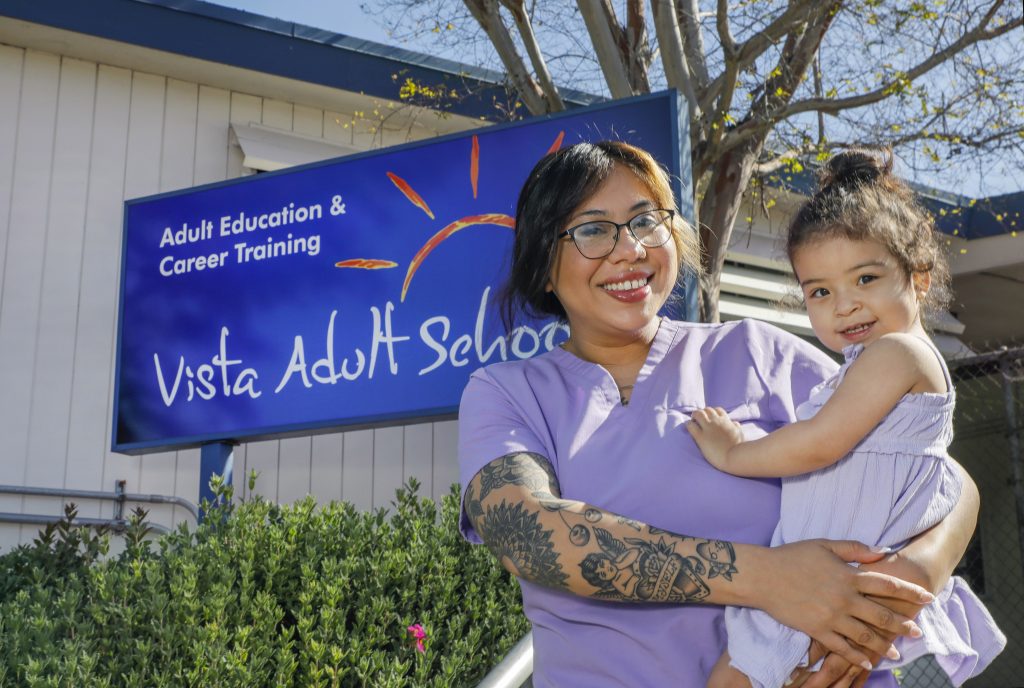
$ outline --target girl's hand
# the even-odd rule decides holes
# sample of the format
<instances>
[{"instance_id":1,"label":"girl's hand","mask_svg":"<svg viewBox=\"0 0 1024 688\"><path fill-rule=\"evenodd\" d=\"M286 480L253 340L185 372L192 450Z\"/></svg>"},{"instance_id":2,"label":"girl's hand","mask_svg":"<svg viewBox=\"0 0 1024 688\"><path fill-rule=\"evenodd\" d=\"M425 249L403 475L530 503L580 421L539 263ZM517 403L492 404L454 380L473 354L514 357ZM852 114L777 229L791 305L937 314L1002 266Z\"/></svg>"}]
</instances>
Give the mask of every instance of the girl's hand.
<instances>
[{"instance_id":1,"label":"girl's hand","mask_svg":"<svg viewBox=\"0 0 1024 688\"><path fill-rule=\"evenodd\" d=\"M828 653L822 645L812 639L809 654L810 667L814 665L818 660L825 656L824 662L817 672L813 672L808 669L797 669L792 674L786 688L860 688L868 679L870 672L850 663L835 653ZM873 663L877 663L879 659L877 655L869 652Z\"/></svg>"},{"instance_id":2,"label":"girl's hand","mask_svg":"<svg viewBox=\"0 0 1024 688\"><path fill-rule=\"evenodd\" d=\"M686 423L685 427L694 439L707 461L720 470L727 471L727 456L730 449L744 441L742 430L739 424L729 418L724 409L716 407L710 407L694 411L691 420Z\"/></svg>"},{"instance_id":3,"label":"girl's hand","mask_svg":"<svg viewBox=\"0 0 1024 688\"><path fill-rule=\"evenodd\" d=\"M749 679L745 674L729 665L730 658L726 651L721 656L713 668L708 681L706 688L751 688L751 683Z\"/></svg>"},{"instance_id":4,"label":"girl's hand","mask_svg":"<svg viewBox=\"0 0 1024 688\"><path fill-rule=\"evenodd\" d=\"M784 624L803 631L854 666L869 670L873 665L869 652L881 657L888 653L892 638L898 635L920 636L921 631L909 617L872 598L899 600L918 605L930 602L935 597L921 587L892 576L851 567L843 562L873 563L884 555L872 552L864 545L850 541L810 540L767 549L768 560L757 572L764 588L756 593L754 604Z\"/></svg>"}]
</instances>

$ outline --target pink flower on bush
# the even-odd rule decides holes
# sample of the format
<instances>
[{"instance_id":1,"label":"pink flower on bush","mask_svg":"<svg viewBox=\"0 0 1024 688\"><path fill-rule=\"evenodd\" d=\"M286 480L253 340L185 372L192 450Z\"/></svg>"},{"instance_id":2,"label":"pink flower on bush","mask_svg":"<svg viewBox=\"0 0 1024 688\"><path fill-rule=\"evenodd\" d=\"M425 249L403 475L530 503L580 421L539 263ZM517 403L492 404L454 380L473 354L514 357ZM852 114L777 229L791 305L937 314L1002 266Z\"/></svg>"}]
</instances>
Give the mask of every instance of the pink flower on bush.
<instances>
[{"instance_id":1,"label":"pink flower on bush","mask_svg":"<svg viewBox=\"0 0 1024 688\"><path fill-rule=\"evenodd\" d=\"M415 641L416 650L421 653L425 653L424 641L427 640L427 635L423 627L419 623L407 626L407 631Z\"/></svg>"}]
</instances>

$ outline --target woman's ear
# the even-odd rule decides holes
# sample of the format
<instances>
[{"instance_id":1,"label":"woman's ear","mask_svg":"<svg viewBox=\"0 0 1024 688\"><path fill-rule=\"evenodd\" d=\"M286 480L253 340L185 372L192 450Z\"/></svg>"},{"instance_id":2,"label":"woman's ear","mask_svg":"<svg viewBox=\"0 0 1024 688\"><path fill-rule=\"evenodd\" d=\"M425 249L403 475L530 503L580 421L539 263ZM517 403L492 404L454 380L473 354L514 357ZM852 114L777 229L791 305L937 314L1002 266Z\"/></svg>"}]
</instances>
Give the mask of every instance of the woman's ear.
<instances>
[{"instance_id":1,"label":"woman's ear","mask_svg":"<svg viewBox=\"0 0 1024 688\"><path fill-rule=\"evenodd\" d=\"M918 301L922 301L929 291L931 279L930 271L919 271L912 274L912 284Z\"/></svg>"}]
</instances>

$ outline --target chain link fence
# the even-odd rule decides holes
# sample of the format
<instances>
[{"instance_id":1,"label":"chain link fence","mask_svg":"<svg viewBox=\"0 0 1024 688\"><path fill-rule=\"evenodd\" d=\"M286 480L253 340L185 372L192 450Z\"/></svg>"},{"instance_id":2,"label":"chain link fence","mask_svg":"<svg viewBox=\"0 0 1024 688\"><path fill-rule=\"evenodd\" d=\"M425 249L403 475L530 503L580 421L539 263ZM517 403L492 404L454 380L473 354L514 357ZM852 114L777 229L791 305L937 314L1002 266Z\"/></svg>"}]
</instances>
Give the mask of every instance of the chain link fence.
<instances>
[{"instance_id":1,"label":"chain link fence","mask_svg":"<svg viewBox=\"0 0 1024 688\"><path fill-rule=\"evenodd\" d=\"M980 489L982 504L977 531L957 571L983 601L1008 639L1007 647L982 675L965 683L968 688L1010 688L1024 686L1024 557L1024 458L1022 454L1024 418L1024 345L992 346L988 352L949 362L957 393L955 436L950 452L969 472ZM900 678L902 688L943 688L953 685L930 657L903 668Z\"/></svg>"}]
</instances>

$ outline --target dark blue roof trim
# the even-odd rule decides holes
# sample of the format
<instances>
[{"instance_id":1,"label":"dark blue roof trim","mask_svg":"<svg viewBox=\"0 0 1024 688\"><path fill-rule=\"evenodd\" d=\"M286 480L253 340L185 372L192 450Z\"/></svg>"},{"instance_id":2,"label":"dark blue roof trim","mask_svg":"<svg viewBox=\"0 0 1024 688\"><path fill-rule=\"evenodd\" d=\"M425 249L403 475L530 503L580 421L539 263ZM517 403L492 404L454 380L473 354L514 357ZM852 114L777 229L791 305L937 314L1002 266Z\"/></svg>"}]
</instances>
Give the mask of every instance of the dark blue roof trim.
<instances>
[{"instance_id":1,"label":"dark blue roof trim","mask_svg":"<svg viewBox=\"0 0 1024 688\"><path fill-rule=\"evenodd\" d=\"M502 75L446 60L289 22L194 0L4 0L0 5L0 15L135 45L397 101L402 84L408 76L421 85L462 93L446 109L460 115L496 120L501 119L496 102L507 111L510 95L502 85ZM563 89L563 97L569 107L591 104L601 98Z\"/></svg>"}]
</instances>

